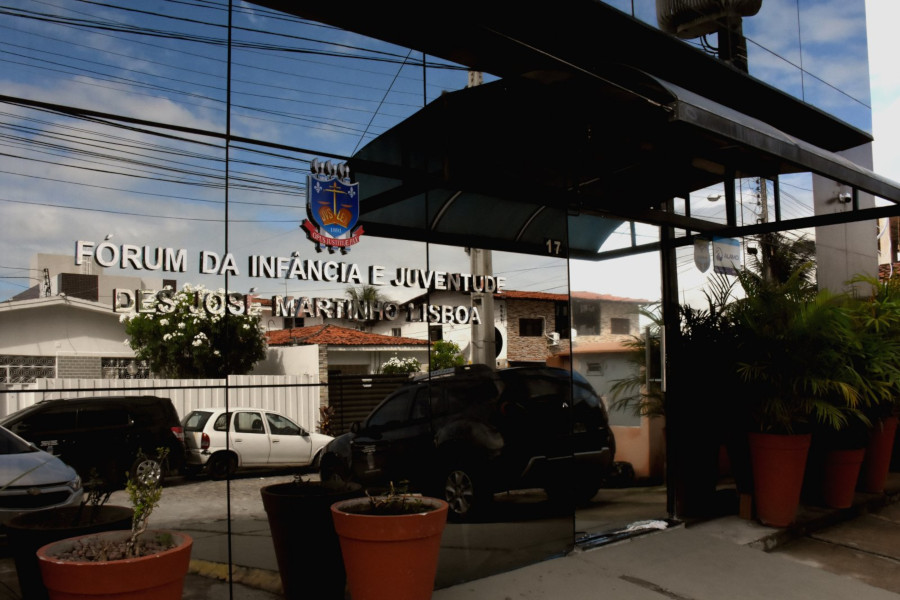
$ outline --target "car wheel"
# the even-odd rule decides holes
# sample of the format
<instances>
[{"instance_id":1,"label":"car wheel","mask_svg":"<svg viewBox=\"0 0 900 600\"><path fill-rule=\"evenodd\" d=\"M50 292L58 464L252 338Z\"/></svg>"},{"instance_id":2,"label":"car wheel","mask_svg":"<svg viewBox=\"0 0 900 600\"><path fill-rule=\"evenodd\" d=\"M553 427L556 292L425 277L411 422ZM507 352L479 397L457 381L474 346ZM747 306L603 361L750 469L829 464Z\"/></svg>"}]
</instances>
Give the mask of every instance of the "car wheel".
<instances>
[{"instance_id":1,"label":"car wheel","mask_svg":"<svg viewBox=\"0 0 900 600\"><path fill-rule=\"evenodd\" d=\"M149 485L156 484L162 477L162 468L159 462L153 459L141 456L134 461L129 472L129 476L132 480L140 482L145 485Z\"/></svg>"},{"instance_id":2,"label":"car wheel","mask_svg":"<svg viewBox=\"0 0 900 600\"><path fill-rule=\"evenodd\" d=\"M234 457L227 454L220 453L212 456L208 461L207 466L207 470L211 478L215 480L221 480L230 477L234 472L236 468L236 461Z\"/></svg>"},{"instance_id":3,"label":"car wheel","mask_svg":"<svg viewBox=\"0 0 900 600\"><path fill-rule=\"evenodd\" d=\"M476 471L468 465L454 465L445 470L440 497L449 504L449 516L458 521L468 520L483 512L490 497L485 491L483 481Z\"/></svg>"}]
</instances>

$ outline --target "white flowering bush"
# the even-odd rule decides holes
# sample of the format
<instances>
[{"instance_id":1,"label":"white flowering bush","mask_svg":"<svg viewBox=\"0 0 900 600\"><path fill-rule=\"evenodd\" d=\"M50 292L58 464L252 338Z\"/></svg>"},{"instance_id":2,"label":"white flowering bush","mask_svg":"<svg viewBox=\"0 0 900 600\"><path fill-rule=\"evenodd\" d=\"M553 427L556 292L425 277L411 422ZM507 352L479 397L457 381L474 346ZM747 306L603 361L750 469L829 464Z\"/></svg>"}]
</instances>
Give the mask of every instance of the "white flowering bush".
<instances>
[{"instance_id":1,"label":"white flowering bush","mask_svg":"<svg viewBox=\"0 0 900 600\"><path fill-rule=\"evenodd\" d=\"M417 359L410 357L401 359L395 356L382 364L380 370L381 374L405 374L419 372L421 365Z\"/></svg>"},{"instance_id":2,"label":"white flowering bush","mask_svg":"<svg viewBox=\"0 0 900 600\"><path fill-rule=\"evenodd\" d=\"M167 312L146 312L123 314L121 318L128 338L125 343L133 349L137 358L148 361L153 372L162 377L181 378L217 378L248 373L266 354L265 336L259 327L259 314L232 314L226 310L208 310L202 301L210 293L222 295L224 291L211 292L203 287L186 284L181 290L172 292L171 301L160 308ZM213 308L217 309L222 305L213 303Z\"/></svg>"}]
</instances>

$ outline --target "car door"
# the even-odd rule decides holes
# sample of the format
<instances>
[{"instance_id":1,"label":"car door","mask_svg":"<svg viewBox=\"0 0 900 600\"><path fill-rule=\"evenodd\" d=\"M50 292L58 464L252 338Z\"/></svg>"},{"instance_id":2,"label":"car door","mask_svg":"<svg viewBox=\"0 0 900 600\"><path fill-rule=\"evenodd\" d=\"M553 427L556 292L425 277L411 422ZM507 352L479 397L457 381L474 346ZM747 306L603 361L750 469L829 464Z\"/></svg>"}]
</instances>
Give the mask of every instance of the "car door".
<instances>
[{"instance_id":1,"label":"car door","mask_svg":"<svg viewBox=\"0 0 900 600\"><path fill-rule=\"evenodd\" d=\"M76 430L76 409L70 404L57 403L53 405L29 412L19 421L9 424L8 428L21 437L33 443L41 449L56 456L66 456L61 459L71 465L70 458L76 456L77 449L74 438Z\"/></svg>"},{"instance_id":2,"label":"car door","mask_svg":"<svg viewBox=\"0 0 900 600\"><path fill-rule=\"evenodd\" d=\"M96 402L85 402L79 406L77 416L77 433L73 438L77 447L77 457L74 464L84 464L97 469L100 476L106 478L123 476L137 458L137 448L131 438L133 433L133 422L127 409L123 404L109 399Z\"/></svg>"},{"instance_id":3,"label":"car door","mask_svg":"<svg viewBox=\"0 0 900 600\"><path fill-rule=\"evenodd\" d=\"M270 436L271 444L269 459L269 464L273 466L306 466L312 461L312 446L309 433L301 427L282 415L275 413L265 413Z\"/></svg>"},{"instance_id":4,"label":"car door","mask_svg":"<svg viewBox=\"0 0 900 600\"><path fill-rule=\"evenodd\" d=\"M268 464L270 452L270 439L266 429L265 421L260 411L235 411L231 419L232 430L230 438L232 448L240 457L240 465L245 466L263 466Z\"/></svg>"},{"instance_id":5,"label":"car door","mask_svg":"<svg viewBox=\"0 0 900 600\"><path fill-rule=\"evenodd\" d=\"M426 386L417 386L401 390L383 402L358 430L351 443L354 477L363 482L397 482L407 479L415 479L421 472L426 461L422 451L423 438L427 447L433 447L429 412L428 390Z\"/></svg>"}]
</instances>

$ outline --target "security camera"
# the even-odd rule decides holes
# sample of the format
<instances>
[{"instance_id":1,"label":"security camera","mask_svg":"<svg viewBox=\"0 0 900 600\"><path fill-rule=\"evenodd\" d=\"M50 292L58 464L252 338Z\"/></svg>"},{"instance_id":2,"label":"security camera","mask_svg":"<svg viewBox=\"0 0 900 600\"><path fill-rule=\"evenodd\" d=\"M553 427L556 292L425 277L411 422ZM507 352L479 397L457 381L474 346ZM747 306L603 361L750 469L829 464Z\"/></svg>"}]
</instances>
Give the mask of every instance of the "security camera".
<instances>
[{"instance_id":1,"label":"security camera","mask_svg":"<svg viewBox=\"0 0 900 600\"><path fill-rule=\"evenodd\" d=\"M839 193L837 198L840 203L850 203L852 200L852 196L851 194L846 192L841 192L843 193Z\"/></svg>"}]
</instances>

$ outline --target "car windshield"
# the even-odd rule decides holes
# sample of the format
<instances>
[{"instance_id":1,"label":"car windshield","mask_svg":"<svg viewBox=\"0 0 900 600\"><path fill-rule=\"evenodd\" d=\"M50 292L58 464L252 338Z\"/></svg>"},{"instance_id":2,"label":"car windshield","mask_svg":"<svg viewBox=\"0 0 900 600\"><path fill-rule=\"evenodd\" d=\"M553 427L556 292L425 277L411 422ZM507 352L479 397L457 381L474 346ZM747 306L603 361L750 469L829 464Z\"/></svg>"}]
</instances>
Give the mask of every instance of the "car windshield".
<instances>
[{"instance_id":1,"label":"car windshield","mask_svg":"<svg viewBox=\"0 0 900 600\"><path fill-rule=\"evenodd\" d=\"M24 440L13 434L5 428L0 427L0 455L20 454L34 452L39 450Z\"/></svg>"},{"instance_id":2,"label":"car windshield","mask_svg":"<svg viewBox=\"0 0 900 600\"><path fill-rule=\"evenodd\" d=\"M184 432L199 432L203 430L212 413L207 411L192 411L185 419L183 426Z\"/></svg>"}]
</instances>

